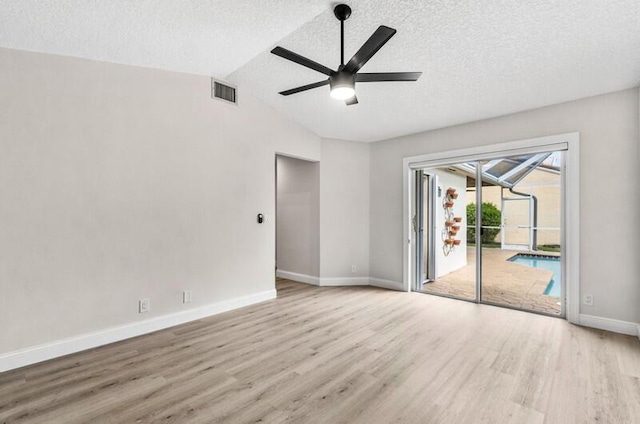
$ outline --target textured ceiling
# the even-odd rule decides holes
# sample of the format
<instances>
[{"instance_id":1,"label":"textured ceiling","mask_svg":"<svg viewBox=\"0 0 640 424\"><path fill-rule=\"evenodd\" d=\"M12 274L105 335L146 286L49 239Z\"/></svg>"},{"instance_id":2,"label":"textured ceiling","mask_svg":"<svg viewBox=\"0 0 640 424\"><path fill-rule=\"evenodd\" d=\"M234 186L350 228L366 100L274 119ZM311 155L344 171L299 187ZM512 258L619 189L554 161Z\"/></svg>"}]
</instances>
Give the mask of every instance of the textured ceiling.
<instances>
[{"instance_id":1,"label":"textured ceiling","mask_svg":"<svg viewBox=\"0 0 640 424\"><path fill-rule=\"evenodd\" d=\"M223 78L307 21L331 7L331 1L305 0L271 0L267 1L243 0L1 0L0 5L0 46L4 47L72 56L98 60Z\"/></svg>"},{"instance_id":2,"label":"textured ceiling","mask_svg":"<svg viewBox=\"0 0 640 424\"><path fill-rule=\"evenodd\" d=\"M346 56L350 57L380 23L395 28L399 31L361 71L366 72L389 71L422 71L423 75L417 83L362 83L355 86L360 104L348 107L329 96L327 87L285 97L276 94L280 90L323 79L322 75L265 52L232 74L233 80L293 119L323 136L353 140L372 141L492 117L640 85L640 0L569 0L485 1L363 0L350 2L354 12L346 24ZM333 68L339 64L339 24L329 9L283 39L278 44Z\"/></svg>"},{"instance_id":3,"label":"textured ceiling","mask_svg":"<svg viewBox=\"0 0 640 424\"><path fill-rule=\"evenodd\" d=\"M423 71L421 79L415 83L360 83L356 88L360 104L348 107L328 96L328 86L284 98L276 92L323 79L323 75L268 53L277 44L335 69L339 62L339 24L331 12L335 2L311 0L229 1L161 0L92 0L3 0L0 4L0 46L54 53L225 78L239 85L240 92L250 92L295 121L324 137L371 141L492 117L640 85L640 0L530 0L526 1L470 0L349 0L354 13L345 25L347 60L381 23L399 31L361 71Z\"/></svg>"}]
</instances>

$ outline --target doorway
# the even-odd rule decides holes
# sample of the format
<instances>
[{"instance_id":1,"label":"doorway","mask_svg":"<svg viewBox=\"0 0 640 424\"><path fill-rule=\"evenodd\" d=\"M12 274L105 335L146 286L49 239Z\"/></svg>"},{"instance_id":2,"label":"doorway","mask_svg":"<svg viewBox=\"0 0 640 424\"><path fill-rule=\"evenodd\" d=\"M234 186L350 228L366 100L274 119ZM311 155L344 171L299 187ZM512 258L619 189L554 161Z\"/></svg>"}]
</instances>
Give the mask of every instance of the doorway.
<instances>
[{"instance_id":1,"label":"doorway","mask_svg":"<svg viewBox=\"0 0 640 424\"><path fill-rule=\"evenodd\" d=\"M319 274L319 163L280 155L276 155L276 197L276 239L275 253L276 277L317 285Z\"/></svg>"},{"instance_id":2,"label":"doorway","mask_svg":"<svg viewBox=\"0 0 640 424\"><path fill-rule=\"evenodd\" d=\"M489 146L495 150L476 154L444 156L429 160L415 160L422 157L405 159L412 184L408 184L413 224L410 235L407 264L413 269L411 290L475 302L495 305L548 315L575 319L577 302L575 287L570 284L576 264L568 261L575 252L575 238L568 237L566 215L575 216L575 201L578 193L567 193L569 180L575 188L577 148L569 155L569 142L535 144L518 142L520 149L501 149L504 145ZM463 156L465 161L455 161L456 156ZM567 179L567 169L572 171Z\"/></svg>"},{"instance_id":3,"label":"doorway","mask_svg":"<svg viewBox=\"0 0 640 424\"><path fill-rule=\"evenodd\" d=\"M416 199L415 231L416 235L416 277L413 291L435 294L471 301L476 301L475 257L467 252L464 212L466 197L467 176L450 166L428 169L419 169L415 171Z\"/></svg>"}]
</instances>

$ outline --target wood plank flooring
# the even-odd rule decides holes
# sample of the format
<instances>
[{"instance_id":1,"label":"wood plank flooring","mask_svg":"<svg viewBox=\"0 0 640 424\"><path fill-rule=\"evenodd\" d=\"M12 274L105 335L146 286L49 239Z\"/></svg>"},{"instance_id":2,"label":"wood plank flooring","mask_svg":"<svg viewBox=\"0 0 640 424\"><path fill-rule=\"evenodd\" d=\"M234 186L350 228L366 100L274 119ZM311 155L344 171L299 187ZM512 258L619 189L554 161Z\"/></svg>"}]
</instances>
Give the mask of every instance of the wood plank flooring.
<instances>
[{"instance_id":1,"label":"wood plank flooring","mask_svg":"<svg viewBox=\"0 0 640 424\"><path fill-rule=\"evenodd\" d=\"M279 279L277 299L141 337L0 374L0 423L497 423L640 423L640 341L636 338L573 326L564 320L415 293L402 293L367 287L315 287Z\"/></svg>"}]
</instances>

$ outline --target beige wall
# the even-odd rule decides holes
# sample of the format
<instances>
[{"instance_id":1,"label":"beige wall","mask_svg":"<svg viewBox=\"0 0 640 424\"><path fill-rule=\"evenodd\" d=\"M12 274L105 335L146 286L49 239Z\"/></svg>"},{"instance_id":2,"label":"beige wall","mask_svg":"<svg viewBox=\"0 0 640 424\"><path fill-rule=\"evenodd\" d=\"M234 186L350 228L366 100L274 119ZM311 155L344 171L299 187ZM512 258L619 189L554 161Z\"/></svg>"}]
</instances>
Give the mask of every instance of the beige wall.
<instances>
[{"instance_id":1,"label":"beige wall","mask_svg":"<svg viewBox=\"0 0 640 424\"><path fill-rule=\"evenodd\" d=\"M639 227L640 203L640 191L637 186L640 179L639 152L638 88L623 91L481 121L374 143L371 152L371 207L371 239L370 260L372 277L402 282L402 248L404 239L402 235L402 158L411 156L564 133L579 132L581 177L580 186L581 243L580 248L580 291L594 295L594 306L581 306L581 313L632 322L640 322L638 307L640 264L637 257L640 247ZM624 225L610 225L611 205L618 203L625 198L625 207L617 208L615 221Z\"/></svg>"},{"instance_id":2,"label":"beige wall","mask_svg":"<svg viewBox=\"0 0 640 424\"><path fill-rule=\"evenodd\" d=\"M547 172L543 170L534 170L515 187L515 191L535 195L538 200L538 233L537 237L538 245L559 245L561 241L560 225L561 221L561 174ZM518 225L524 225L528 223L529 217L528 201L519 201L510 203L505 217L507 228L507 244L529 244L529 229L514 228ZM502 195L506 198L519 198L523 197L514 194L498 186L483 186L482 191L483 201L492 203L500 210L502 206ZM475 203L475 190L471 190L466 203ZM498 234L494 241L500 243L502 234Z\"/></svg>"},{"instance_id":3,"label":"beige wall","mask_svg":"<svg viewBox=\"0 0 640 424\"><path fill-rule=\"evenodd\" d=\"M273 218L275 211L275 152L316 160L320 160L321 139L289 121L240 90L238 107L210 99L210 78L0 48L0 298L0 353L5 352L274 289L275 227L273 219L262 225L255 223L258 212ZM137 301L145 296L151 299L152 312L139 314ZM193 304L181 304L183 289L193 290Z\"/></svg>"}]
</instances>

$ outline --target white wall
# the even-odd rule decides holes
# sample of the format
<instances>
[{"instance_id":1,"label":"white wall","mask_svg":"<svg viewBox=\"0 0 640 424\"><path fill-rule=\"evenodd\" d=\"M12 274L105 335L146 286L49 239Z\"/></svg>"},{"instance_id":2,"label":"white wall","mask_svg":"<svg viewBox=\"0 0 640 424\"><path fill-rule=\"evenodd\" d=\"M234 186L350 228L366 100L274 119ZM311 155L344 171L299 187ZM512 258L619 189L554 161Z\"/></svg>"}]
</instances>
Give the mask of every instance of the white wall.
<instances>
[{"instance_id":1,"label":"white wall","mask_svg":"<svg viewBox=\"0 0 640 424\"><path fill-rule=\"evenodd\" d=\"M322 139L322 158L320 166L321 186L320 220L321 224L320 263L321 276L325 283L329 283L328 279L350 283L344 279L368 278L369 274L369 183L370 179L369 160L370 144L328 139ZM352 272L352 265L356 265L356 272Z\"/></svg>"},{"instance_id":2,"label":"white wall","mask_svg":"<svg viewBox=\"0 0 640 424\"><path fill-rule=\"evenodd\" d=\"M240 89L238 107L210 99L210 79L201 77L0 48L0 292L0 353L139 321L191 308L274 289L275 220L257 225L256 213L275 214L274 154L278 153L320 162L320 276L328 279L352 277L350 265L357 264L357 276L379 285L402 280L402 157L574 131L581 134L581 291L595 295L595 306L581 308L584 314L640 322L639 249L640 170L638 89L630 90L367 145L335 140L322 140L285 119ZM138 315L137 300L149 296L153 311ZM181 291L193 289L193 304L181 304ZM617 225L609 225L613 205L622 199L626 202L614 212Z\"/></svg>"},{"instance_id":3,"label":"white wall","mask_svg":"<svg viewBox=\"0 0 640 424\"><path fill-rule=\"evenodd\" d=\"M319 163L281 156L277 156L277 160L276 253L277 270L319 278L320 269L319 238L319 204L320 200Z\"/></svg>"},{"instance_id":4,"label":"white wall","mask_svg":"<svg viewBox=\"0 0 640 424\"><path fill-rule=\"evenodd\" d=\"M576 131L580 132L581 201L580 292L594 294L594 306L581 306L581 313L630 322L640 322L640 313L638 309L640 264L637 258L640 247L640 222L637 218L640 214L640 170L638 166L639 151L638 88L623 91L496 118L374 143L371 149L371 204L371 239L370 260L372 277L400 282L402 278L402 158L418 155ZM613 213L616 222L610 221Z\"/></svg>"},{"instance_id":5,"label":"white wall","mask_svg":"<svg viewBox=\"0 0 640 424\"><path fill-rule=\"evenodd\" d=\"M256 213L275 214L274 157L277 152L319 161L321 139L289 121L240 90L238 107L211 99L209 78L0 48L0 294L0 353L201 306L274 289L275 227L273 220L262 225L256 223ZM138 315L138 298L151 298L152 312ZM182 289L193 289L193 303L185 305L181 302Z\"/></svg>"},{"instance_id":6,"label":"white wall","mask_svg":"<svg viewBox=\"0 0 640 424\"><path fill-rule=\"evenodd\" d=\"M437 198L437 190L434 207L435 209L434 224L435 241L434 246L435 250L436 278L443 276L459 269L467 265L466 224L466 176L458 175L442 169L438 169L433 171L437 179L437 186L440 187L441 196ZM454 204L452 210L455 217L461 217L460 229L455 238L461 240L461 244L453 248L448 255L445 255L443 248L444 243L443 239L449 236L443 236L446 218L443 203L448 188L455 188L459 198L454 200Z\"/></svg>"}]
</instances>

